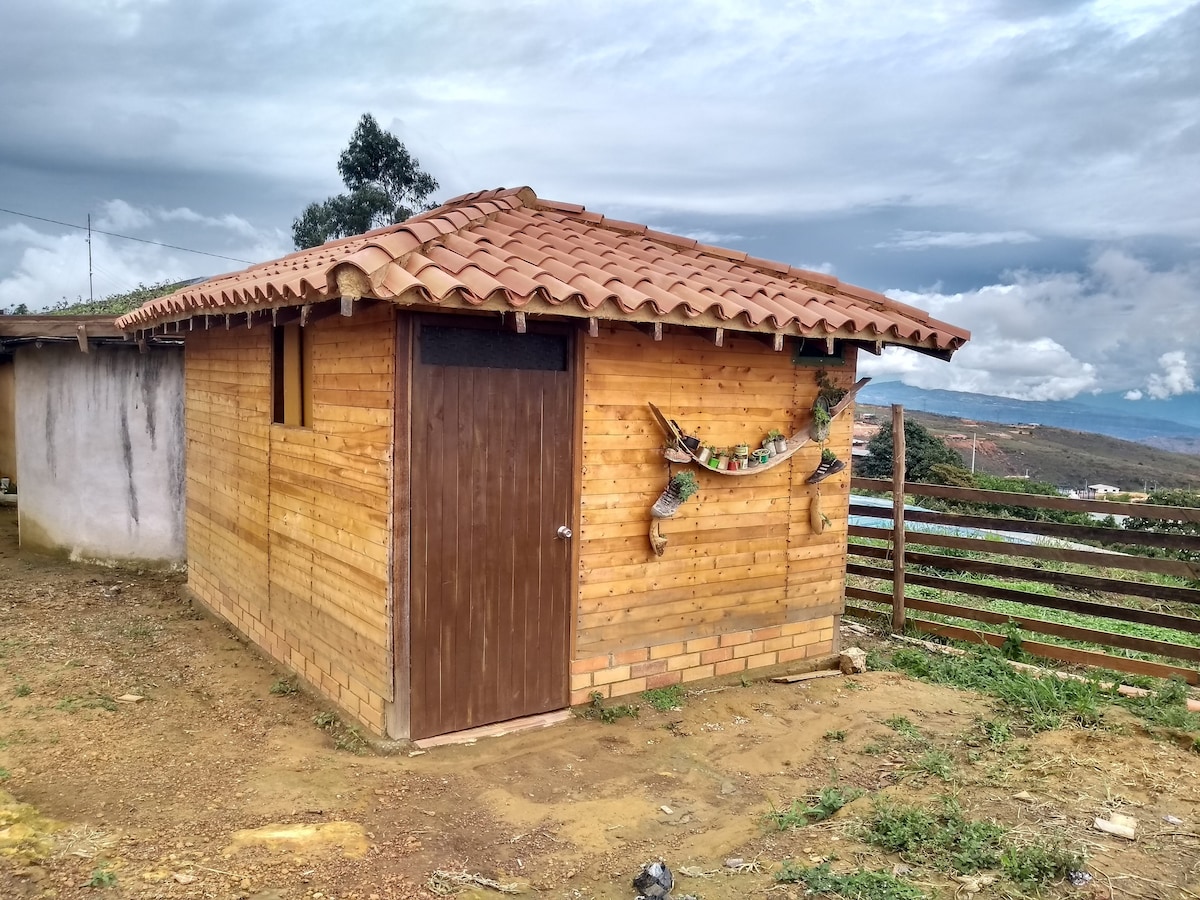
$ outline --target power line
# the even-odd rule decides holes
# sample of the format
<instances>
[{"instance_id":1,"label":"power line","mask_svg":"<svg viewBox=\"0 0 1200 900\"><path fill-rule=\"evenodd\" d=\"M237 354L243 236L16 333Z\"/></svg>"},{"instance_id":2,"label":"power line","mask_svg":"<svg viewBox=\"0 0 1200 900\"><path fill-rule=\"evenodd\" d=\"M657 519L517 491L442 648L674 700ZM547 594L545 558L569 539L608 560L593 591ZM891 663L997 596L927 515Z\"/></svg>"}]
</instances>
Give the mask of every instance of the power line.
<instances>
[{"instance_id":1,"label":"power line","mask_svg":"<svg viewBox=\"0 0 1200 900\"><path fill-rule=\"evenodd\" d=\"M253 265L252 261L184 247L142 238L120 234L93 228L91 232L126 240L133 241L226 260ZM89 231L88 227L16 211L0 207L0 212L11 214L17 216L80 230Z\"/></svg>"}]
</instances>

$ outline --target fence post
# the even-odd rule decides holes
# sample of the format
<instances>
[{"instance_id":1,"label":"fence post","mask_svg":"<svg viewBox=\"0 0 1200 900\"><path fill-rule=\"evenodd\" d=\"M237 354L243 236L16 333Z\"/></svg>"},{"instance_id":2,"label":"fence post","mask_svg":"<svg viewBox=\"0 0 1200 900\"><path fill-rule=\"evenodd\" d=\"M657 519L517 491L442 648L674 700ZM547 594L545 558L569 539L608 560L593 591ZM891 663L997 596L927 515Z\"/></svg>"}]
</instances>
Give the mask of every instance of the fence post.
<instances>
[{"instance_id":1,"label":"fence post","mask_svg":"<svg viewBox=\"0 0 1200 900\"><path fill-rule=\"evenodd\" d=\"M892 631L900 633L904 631L906 615L904 591L905 581L905 528L904 517L906 450L903 405L892 404L893 460L892 488L893 498L893 521L892 550L893 574Z\"/></svg>"}]
</instances>

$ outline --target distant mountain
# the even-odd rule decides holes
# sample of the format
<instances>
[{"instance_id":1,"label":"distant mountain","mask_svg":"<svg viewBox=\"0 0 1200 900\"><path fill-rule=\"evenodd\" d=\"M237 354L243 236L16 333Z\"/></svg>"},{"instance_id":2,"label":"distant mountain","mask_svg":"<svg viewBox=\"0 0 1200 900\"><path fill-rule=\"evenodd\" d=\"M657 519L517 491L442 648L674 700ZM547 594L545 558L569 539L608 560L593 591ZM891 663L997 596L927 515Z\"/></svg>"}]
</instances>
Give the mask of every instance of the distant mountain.
<instances>
[{"instance_id":1,"label":"distant mountain","mask_svg":"<svg viewBox=\"0 0 1200 900\"><path fill-rule=\"evenodd\" d=\"M1200 396L1188 395L1161 400L1126 401L1119 393L1081 396L1069 401L1026 401L981 394L915 388L899 382L872 382L858 394L858 402L883 406L898 403L910 409L967 419L1008 424L1031 423L1110 436L1179 452L1200 453Z\"/></svg>"}]
</instances>

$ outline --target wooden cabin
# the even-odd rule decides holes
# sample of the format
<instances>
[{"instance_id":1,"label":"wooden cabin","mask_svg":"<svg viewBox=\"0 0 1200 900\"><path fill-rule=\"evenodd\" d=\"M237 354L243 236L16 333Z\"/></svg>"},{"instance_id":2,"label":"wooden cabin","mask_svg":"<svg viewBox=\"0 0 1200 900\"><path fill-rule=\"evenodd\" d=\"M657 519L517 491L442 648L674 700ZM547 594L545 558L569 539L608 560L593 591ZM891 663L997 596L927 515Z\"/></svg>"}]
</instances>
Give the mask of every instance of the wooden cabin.
<instances>
[{"instance_id":1,"label":"wooden cabin","mask_svg":"<svg viewBox=\"0 0 1200 900\"><path fill-rule=\"evenodd\" d=\"M823 445L806 438L819 379L844 389L854 384L857 353L895 343L947 359L969 335L911 308L832 278L604 217L521 188L466 195L409 221L204 282L145 305L117 322L136 336L181 334L185 339L187 538L190 588L200 600L372 731L398 738L423 738L567 707L572 703L789 663L835 651L843 598L849 469L810 485ZM759 444L772 429L798 438L756 468L714 470L696 463L694 438L721 448ZM670 518L653 519L650 509L675 473L694 473L701 489ZM852 416L835 415L823 447L849 461ZM687 447L668 433L671 419L688 436Z\"/></svg>"}]
</instances>

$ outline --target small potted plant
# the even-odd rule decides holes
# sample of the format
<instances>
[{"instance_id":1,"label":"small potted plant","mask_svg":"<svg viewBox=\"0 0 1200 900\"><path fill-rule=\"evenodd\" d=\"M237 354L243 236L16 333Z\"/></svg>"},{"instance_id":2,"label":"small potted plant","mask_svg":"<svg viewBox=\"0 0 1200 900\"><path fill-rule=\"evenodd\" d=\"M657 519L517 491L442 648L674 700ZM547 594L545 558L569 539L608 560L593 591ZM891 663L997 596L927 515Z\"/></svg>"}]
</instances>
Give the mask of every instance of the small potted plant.
<instances>
[{"instance_id":1,"label":"small potted plant","mask_svg":"<svg viewBox=\"0 0 1200 900\"><path fill-rule=\"evenodd\" d=\"M673 475L666 488L652 506L651 514L655 518L669 518L677 512L681 504L698 492L699 486L693 471L686 470Z\"/></svg>"},{"instance_id":2,"label":"small potted plant","mask_svg":"<svg viewBox=\"0 0 1200 900\"><path fill-rule=\"evenodd\" d=\"M838 459L836 455L830 449L822 449L821 462L807 480L807 484L815 484L834 474L845 469L845 463Z\"/></svg>"},{"instance_id":3,"label":"small potted plant","mask_svg":"<svg viewBox=\"0 0 1200 900\"><path fill-rule=\"evenodd\" d=\"M730 463L730 453L728 449L721 449L718 453L718 465L715 467L720 470L728 470Z\"/></svg>"},{"instance_id":4,"label":"small potted plant","mask_svg":"<svg viewBox=\"0 0 1200 900\"><path fill-rule=\"evenodd\" d=\"M734 448L734 455L740 460L748 459L749 454L749 445L746 443L739 443Z\"/></svg>"},{"instance_id":5,"label":"small potted plant","mask_svg":"<svg viewBox=\"0 0 1200 900\"><path fill-rule=\"evenodd\" d=\"M822 369L817 371L816 378L818 386L818 399L824 400L828 409L833 409L845 396L848 392L834 383L829 377L826 371Z\"/></svg>"},{"instance_id":6,"label":"small potted plant","mask_svg":"<svg viewBox=\"0 0 1200 900\"><path fill-rule=\"evenodd\" d=\"M698 462L702 465L708 465L712 456L713 446L703 442L695 452L695 456Z\"/></svg>"},{"instance_id":7,"label":"small potted plant","mask_svg":"<svg viewBox=\"0 0 1200 900\"><path fill-rule=\"evenodd\" d=\"M777 455L787 452L787 441L779 430L775 429L770 432L775 450Z\"/></svg>"},{"instance_id":8,"label":"small potted plant","mask_svg":"<svg viewBox=\"0 0 1200 900\"><path fill-rule=\"evenodd\" d=\"M824 397L818 396L812 408L812 422L810 426L810 434L813 440L820 442L827 439L831 422L830 405Z\"/></svg>"}]
</instances>

